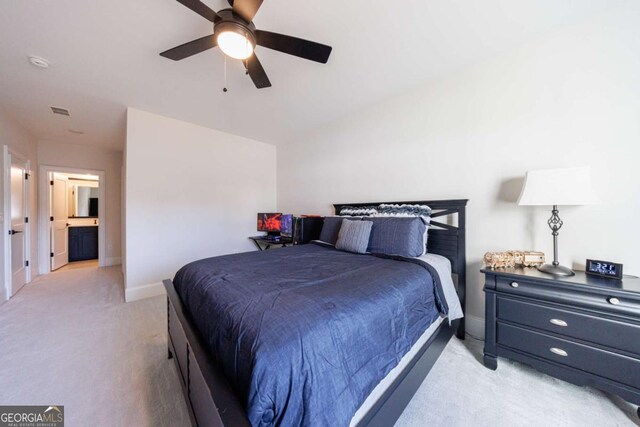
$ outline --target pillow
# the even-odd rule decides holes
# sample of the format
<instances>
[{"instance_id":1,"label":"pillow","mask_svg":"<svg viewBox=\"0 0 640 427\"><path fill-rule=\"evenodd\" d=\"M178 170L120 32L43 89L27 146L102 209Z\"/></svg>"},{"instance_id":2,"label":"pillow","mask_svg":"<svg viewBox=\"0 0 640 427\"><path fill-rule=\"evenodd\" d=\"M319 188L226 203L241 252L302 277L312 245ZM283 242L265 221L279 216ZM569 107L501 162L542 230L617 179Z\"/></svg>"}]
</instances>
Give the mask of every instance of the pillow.
<instances>
[{"instance_id":1,"label":"pillow","mask_svg":"<svg viewBox=\"0 0 640 427\"><path fill-rule=\"evenodd\" d=\"M373 224L372 222L356 220L356 221L344 219L342 222L339 232L338 238L335 245L336 249L346 251L358 253L362 254L366 253Z\"/></svg>"},{"instance_id":2,"label":"pillow","mask_svg":"<svg viewBox=\"0 0 640 427\"><path fill-rule=\"evenodd\" d=\"M362 206L363 207L344 206L340 212L340 216L344 216L362 219L368 218L381 217L420 218L425 224L422 240L422 251L418 256L426 254L427 250L428 230L430 223L432 210L428 205L422 204L409 204L387 203L385 204ZM335 237L330 241L319 239L330 243L334 244L337 237L337 231L335 231ZM326 235L326 239L333 236Z\"/></svg>"},{"instance_id":3,"label":"pillow","mask_svg":"<svg viewBox=\"0 0 640 427\"><path fill-rule=\"evenodd\" d=\"M424 255L426 248L426 244L425 239L427 227L424 221L419 217L372 217L361 220L364 222L371 222L372 226L369 244L367 252L410 257L416 257Z\"/></svg>"},{"instance_id":4,"label":"pillow","mask_svg":"<svg viewBox=\"0 0 640 427\"><path fill-rule=\"evenodd\" d=\"M424 249L422 255L427 253L428 230L430 223L432 210L428 205L408 204L380 204L377 208L377 213L371 216L382 217L420 217L426 225L423 237Z\"/></svg>"},{"instance_id":5,"label":"pillow","mask_svg":"<svg viewBox=\"0 0 640 427\"><path fill-rule=\"evenodd\" d=\"M429 224L432 211L430 207L426 205L398 204L382 204L377 207L377 213L373 216L382 216L389 217L387 216L400 217L422 217L426 224Z\"/></svg>"},{"instance_id":6,"label":"pillow","mask_svg":"<svg viewBox=\"0 0 640 427\"><path fill-rule=\"evenodd\" d=\"M340 217L325 217L320 235L318 239L319 240L330 244L335 245L338 238L338 234L344 218Z\"/></svg>"},{"instance_id":7,"label":"pillow","mask_svg":"<svg viewBox=\"0 0 640 427\"><path fill-rule=\"evenodd\" d=\"M379 212L375 206L362 207L358 207L344 206L340 212L340 216L352 216L357 217L370 216L374 216Z\"/></svg>"}]
</instances>

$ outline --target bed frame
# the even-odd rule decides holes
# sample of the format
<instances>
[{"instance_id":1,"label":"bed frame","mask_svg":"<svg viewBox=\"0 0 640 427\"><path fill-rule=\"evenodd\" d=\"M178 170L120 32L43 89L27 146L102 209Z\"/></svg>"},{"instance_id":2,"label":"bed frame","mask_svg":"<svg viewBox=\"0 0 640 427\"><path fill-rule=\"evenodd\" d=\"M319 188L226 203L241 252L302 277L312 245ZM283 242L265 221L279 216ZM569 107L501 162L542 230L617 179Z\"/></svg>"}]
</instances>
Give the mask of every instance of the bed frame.
<instances>
[{"instance_id":1,"label":"bed frame","mask_svg":"<svg viewBox=\"0 0 640 427\"><path fill-rule=\"evenodd\" d=\"M171 280L163 280L167 295L168 337L168 358L175 361L192 424L199 427L237 427L250 426L243 405L237 398L219 366L208 352L206 344L195 327L189 315L185 310ZM389 426L395 423L427 375L454 333L464 340L465 329L464 318L450 325L443 321L431 337L419 350L414 357L358 424L358 427ZM465 310L466 278L465 233L465 211L467 200L437 200L432 201L380 202L340 204L333 205L337 215L345 207L362 207L378 205L382 203L425 204L431 207L433 211L427 247L428 252L443 255L451 261L453 275L463 310ZM443 222L435 220L440 217L450 217L453 221Z\"/></svg>"}]
</instances>

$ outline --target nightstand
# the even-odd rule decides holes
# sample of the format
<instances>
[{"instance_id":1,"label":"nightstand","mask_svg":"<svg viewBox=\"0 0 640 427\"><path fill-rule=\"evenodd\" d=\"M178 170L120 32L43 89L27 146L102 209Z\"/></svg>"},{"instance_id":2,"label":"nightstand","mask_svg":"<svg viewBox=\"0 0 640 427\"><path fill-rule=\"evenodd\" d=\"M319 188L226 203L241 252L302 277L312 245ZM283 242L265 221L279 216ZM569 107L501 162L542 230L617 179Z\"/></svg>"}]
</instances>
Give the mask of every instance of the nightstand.
<instances>
[{"instance_id":1,"label":"nightstand","mask_svg":"<svg viewBox=\"0 0 640 427\"><path fill-rule=\"evenodd\" d=\"M618 280L594 277L578 271L573 277L558 277L545 274L533 268L481 269L485 276L486 316L484 358L485 367L497 370L497 357L505 357L527 364L544 373L578 385L588 385L617 395L634 404L640 404L640 279L630 276Z\"/></svg>"}]
</instances>

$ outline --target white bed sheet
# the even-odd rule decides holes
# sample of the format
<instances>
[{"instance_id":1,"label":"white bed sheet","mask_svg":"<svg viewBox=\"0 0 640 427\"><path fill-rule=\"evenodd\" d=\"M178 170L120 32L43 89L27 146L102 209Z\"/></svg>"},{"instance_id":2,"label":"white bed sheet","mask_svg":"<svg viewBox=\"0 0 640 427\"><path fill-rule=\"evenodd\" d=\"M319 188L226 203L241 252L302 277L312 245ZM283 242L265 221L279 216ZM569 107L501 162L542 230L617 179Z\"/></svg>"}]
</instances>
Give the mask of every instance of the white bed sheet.
<instances>
[{"instance_id":1,"label":"white bed sheet","mask_svg":"<svg viewBox=\"0 0 640 427\"><path fill-rule=\"evenodd\" d=\"M416 258L425 261L433 267L439 275L445 299L449 308L448 315L449 323L464 316L460 301L458 297L452 277L452 269L449 259L441 255L428 253Z\"/></svg>"}]
</instances>

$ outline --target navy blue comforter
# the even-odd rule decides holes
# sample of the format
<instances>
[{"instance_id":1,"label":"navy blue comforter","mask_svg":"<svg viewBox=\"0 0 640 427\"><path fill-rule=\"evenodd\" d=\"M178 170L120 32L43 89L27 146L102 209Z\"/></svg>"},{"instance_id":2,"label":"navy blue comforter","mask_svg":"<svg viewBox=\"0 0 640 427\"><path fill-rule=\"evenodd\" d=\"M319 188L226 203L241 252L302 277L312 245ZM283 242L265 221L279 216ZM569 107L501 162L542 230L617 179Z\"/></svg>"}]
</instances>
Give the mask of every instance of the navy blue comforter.
<instances>
[{"instance_id":1,"label":"navy blue comforter","mask_svg":"<svg viewBox=\"0 0 640 427\"><path fill-rule=\"evenodd\" d=\"M343 252L321 245L309 244L269 251L244 253L205 259L186 265L175 275L174 284L187 310L246 408L248 417L253 425L272 425L291 426L306 425L347 426L356 411L379 381L393 368L421 335L444 311L437 275L429 273L427 266L419 263Z\"/></svg>"}]
</instances>

